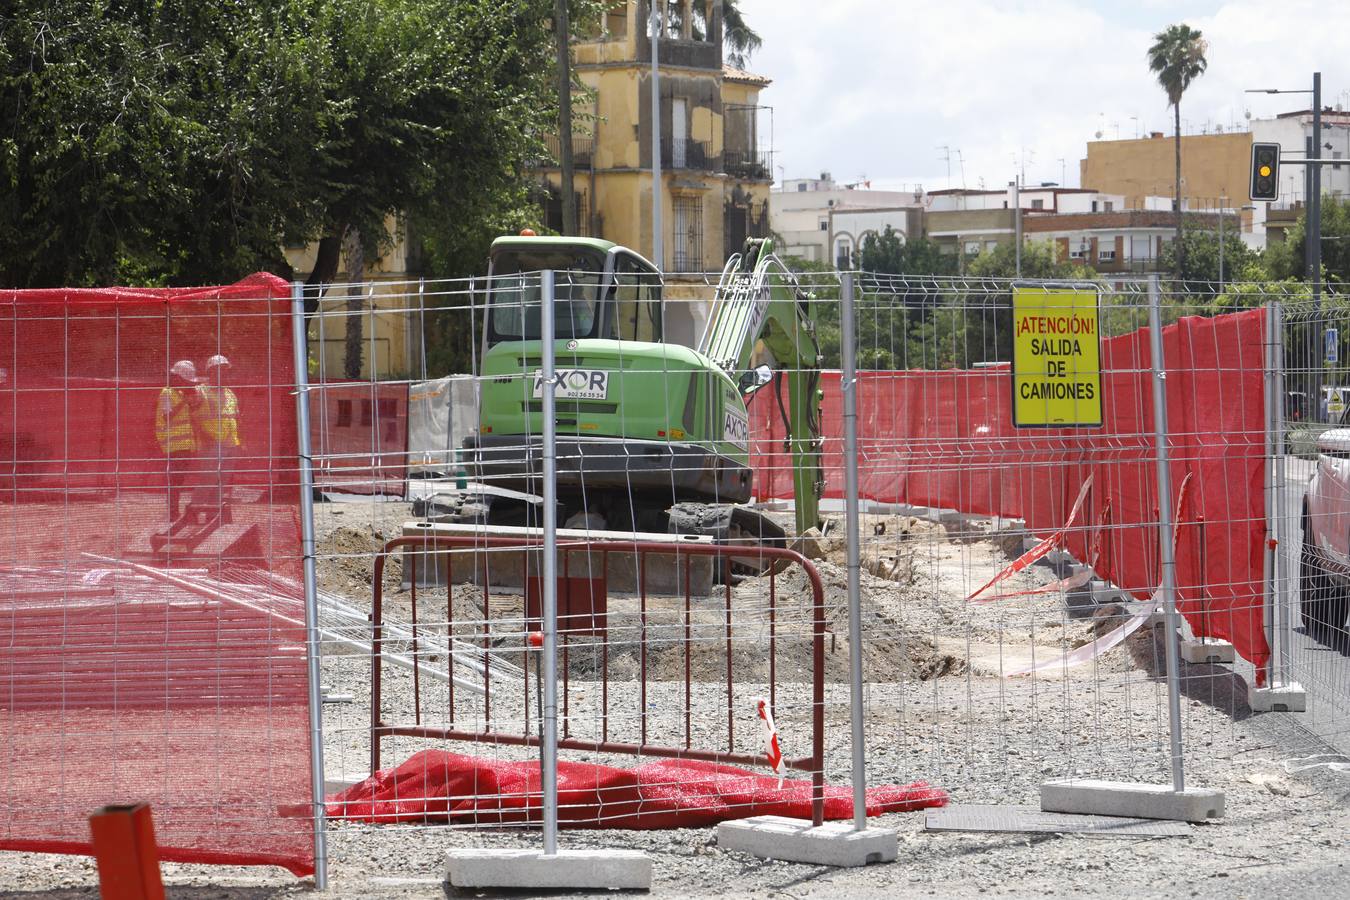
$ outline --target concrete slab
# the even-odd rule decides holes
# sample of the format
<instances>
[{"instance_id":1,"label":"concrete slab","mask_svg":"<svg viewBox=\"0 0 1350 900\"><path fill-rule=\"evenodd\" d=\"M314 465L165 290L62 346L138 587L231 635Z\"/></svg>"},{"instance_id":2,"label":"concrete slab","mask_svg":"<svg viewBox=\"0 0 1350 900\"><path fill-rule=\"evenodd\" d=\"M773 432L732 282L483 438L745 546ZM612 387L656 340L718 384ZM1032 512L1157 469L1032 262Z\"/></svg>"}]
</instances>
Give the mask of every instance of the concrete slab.
<instances>
[{"instance_id":1,"label":"concrete slab","mask_svg":"<svg viewBox=\"0 0 1350 900\"><path fill-rule=\"evenodd\" d=\"M1211 639L1202 640L1181 640L1180 645L1180 653L1181 659L1190 664L1216 663L1231 663L1235 661L1236 657L1233 645L1226 641Z\"/></svg>"},{"instance_id":2,"label":"concrete slab","mask_svg":"<svg viewBox=\"0 0 1350 900\"><path fill-rule=\"evenodd\" d=\"M1307 695L1305 689L1298 683L1291 682L1286 684L1262 688L1249 686L1248 701L1253 712L1307 712Z\"/></svg>"},{"instance_id":3,"label":"concrete slab","mask_svg":"<svg viewBox=\"0 0 1350 900\"><path fill-rule=\"evenodd\" d=\"M1048 813L1031 806L952 805L928 811L926 815L925 830L934 832L955 831L965 832L1078 834L1091 837L1128 838L1190 835L1193 830L1188 823L1168 820Z\"/></svg>"},{"instance_id":4,"label":"concrete slab","mask_svg":"<svg viewBox=\"0 0 1350 900\"><path fill-rule=\"evenodd\" d=\"M872 827L856 832L851 821L828 822L815 828L809 821L778 816L762 816L747 819L720 823L718 827L718 846L727 850L738 850L761 858L821 865L856 867L874 863L894 861L898 854L898 840L895 830Z\"/></svg>"},{"instance_id":5,"label":"concrete slab","mask_svg":"<svg viewBox=\"0 0 1350 900\"><path fill-rule=\"evenodd\" d=\"M1177 793L1168 786L1095 780L1064 779L1045 782L1041 784L1041 810L1050 812L1200 822L1224 816L1224 796L1222 792L1193 788Z\"/></svg>"},{"instance_id":6,"label":"concrete slab","mask_svg":"<svg viewBox=\"0 0 1350 900\"><path fill-rule=\"evenodd\" d=\"M652 860L641 851L612 849L559 850L555 856L546 856L541 850L466 848L448 851L445 882L455 889L490 888L516 890L651 890Z\"/></svg>"}]
</instances>

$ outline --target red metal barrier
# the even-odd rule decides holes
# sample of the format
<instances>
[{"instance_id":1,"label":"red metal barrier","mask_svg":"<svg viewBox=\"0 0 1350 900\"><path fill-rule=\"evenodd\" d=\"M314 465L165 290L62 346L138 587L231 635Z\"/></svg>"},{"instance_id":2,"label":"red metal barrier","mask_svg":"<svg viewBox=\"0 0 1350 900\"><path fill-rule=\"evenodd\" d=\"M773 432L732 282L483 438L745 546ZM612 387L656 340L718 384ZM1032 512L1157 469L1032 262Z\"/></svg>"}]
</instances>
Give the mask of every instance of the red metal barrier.
<instances>
[{"instance_id":1,"label":"red metal barrier","mask_svg":"<svg viewBox=\"0 0 1350 900\"><path fill-rule=\"evenodd\" d=\"M590 738L571 736L568 716L569 686L566 632L560 629L563 729L557 744L562 749L708 761L721 764L762 766L764 755L734 752L734 710L732 588L729 571L733 555L739 563L752 556L774 564L769 571L769 687L771 707L776 703L776 639L777 571L785 564L799 564L811 584L812 700L811 755L784 761L788 768L811 774L813 823L820 826L824 819L824 638L827 628L822 580L811 562L795 551L776 548L747 548L705 544L568 541L557 545L565 564L559 580L566 583L566 553L580 550L601 556L599 571L607 571L609 553L636 555L640 573L640 644L639 648L640 740L636 743L609 740L609 694L607 632L599 631L602 649L601 734ZM529 672L526 666L524 720L521 732L471 731L454 726L454 678L449 679L449 719L444 727L422 724L420 677L414 667L414 724L385 723L382 710L383 574L388 553L398 549L440 550L541 549L538 540L476 535L417 535L397 538L386 543L375 559L373 578L371 682L371 772L381 769L381 738L392 735L537 747L541 739L529 731ZM647 696L648 680L646 559L653 554L672 557L684 568L684 734L682 746L650 742L648 731ZM692 746L692 706L690 562L696 556L713 557L723 570L725 619L727 743L725 750L702 749ZM413 655L418 653L417 595L417 554L407 554L410 567ZM490 589L486 576L483 580L483 647L490 649L491 631ZM484 721L491 721L492 681L484 670ZM453 603L447 601L447 634L453 634ZM447 566L454 567L454 555L446 553ZM452 567L447 573L447 584L454 584ZM596 625L586 614L587 629Z\"/></svg>"}]
</instances>

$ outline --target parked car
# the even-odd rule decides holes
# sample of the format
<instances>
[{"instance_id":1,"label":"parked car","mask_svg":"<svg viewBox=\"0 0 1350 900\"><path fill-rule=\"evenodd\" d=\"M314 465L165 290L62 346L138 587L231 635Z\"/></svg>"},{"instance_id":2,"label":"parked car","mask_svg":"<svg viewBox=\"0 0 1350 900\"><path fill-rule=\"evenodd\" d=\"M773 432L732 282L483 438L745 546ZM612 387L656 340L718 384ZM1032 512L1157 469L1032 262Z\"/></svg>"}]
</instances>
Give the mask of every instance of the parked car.
<instances>
[{"instance_id":1,"label":"parked car","mask_svg":"<svg viewBox=\"0 0 1350 900\"><path fill-rule=\"evenodd\" d=\"M1323 638L1334 637L1343 633L1350 608L1350 428L1336 428L1323 432L1318 439L1316 467L1310 480L1303 505L1303 541L1300 570L1300 613L1304 627L1310 635Z\"/></svg>"}]
</instances>

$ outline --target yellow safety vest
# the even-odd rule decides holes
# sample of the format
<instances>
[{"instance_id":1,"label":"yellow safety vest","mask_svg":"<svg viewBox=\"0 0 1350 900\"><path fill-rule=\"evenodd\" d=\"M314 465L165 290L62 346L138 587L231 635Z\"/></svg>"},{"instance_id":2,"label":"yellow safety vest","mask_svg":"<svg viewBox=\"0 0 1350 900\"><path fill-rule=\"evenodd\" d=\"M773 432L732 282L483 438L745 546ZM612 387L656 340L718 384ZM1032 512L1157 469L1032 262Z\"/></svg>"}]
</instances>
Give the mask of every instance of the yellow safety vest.
<instances>
[{"instance_id":1,"label":"yellow safety vest","mask_svg":"<svg viewBox=\"0 0 1350 900\"><path fill-rule=\"evenodd\" d=\"M177 388L166 387L161 390L157 402L155 425L157 441L165 454L193 452L198 448L192 420L192 411L187 397L183 391Z\"/></svg>"},{"instance_id":2,"label":"yellow safety vest","mask_svg":"<svg viewBox=\"0 0 1350 900\"><path fill-rule=\"evenodd\" d=\"M238 424L239 411L237 398L233 391L227 388L218 388L208 385L198 385L197 390L202 402L200 413L199 426L203 434L220 446L237 447L241 445Z\"/></svg>"}]
</instances>

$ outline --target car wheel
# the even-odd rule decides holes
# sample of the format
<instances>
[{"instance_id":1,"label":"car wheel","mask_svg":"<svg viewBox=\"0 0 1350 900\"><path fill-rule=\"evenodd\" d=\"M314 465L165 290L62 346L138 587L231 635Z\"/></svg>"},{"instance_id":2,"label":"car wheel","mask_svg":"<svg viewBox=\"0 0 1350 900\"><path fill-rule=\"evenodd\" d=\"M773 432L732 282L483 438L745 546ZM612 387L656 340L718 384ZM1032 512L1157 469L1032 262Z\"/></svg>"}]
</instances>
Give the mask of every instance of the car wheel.
<instances>
[{"instance_id":1,"label":"car wheel","mask_svg":"<svg viewBox=\"0 0 1350 900\"><path fill-rule=\"evenodd\" d=\"M1321 636L1342 628L1345 624L1347 612L1347 597L1345 591L1331 579L1324 569L1317 554L1305 519L1303 543L1300 570L1300 614L1305 629L1310 635Z\"/></svg>"}]
</instances>

